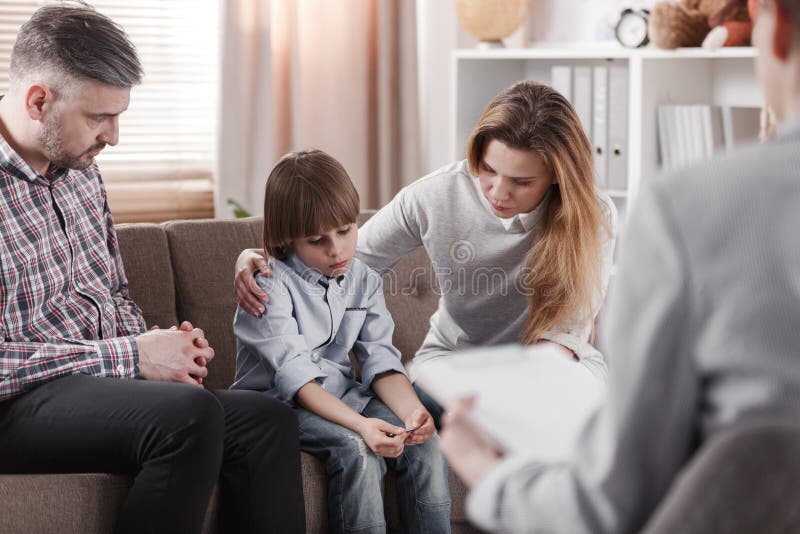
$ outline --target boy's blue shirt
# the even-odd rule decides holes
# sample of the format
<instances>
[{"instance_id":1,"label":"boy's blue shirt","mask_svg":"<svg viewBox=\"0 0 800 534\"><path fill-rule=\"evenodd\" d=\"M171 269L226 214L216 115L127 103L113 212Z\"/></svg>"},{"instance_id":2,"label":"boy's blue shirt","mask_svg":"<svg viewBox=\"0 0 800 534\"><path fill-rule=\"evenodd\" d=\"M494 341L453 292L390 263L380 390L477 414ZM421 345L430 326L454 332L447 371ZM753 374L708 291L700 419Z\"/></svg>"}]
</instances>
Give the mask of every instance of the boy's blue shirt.
<instances>
[{"instance_id":1,"label":"boy's blue shirt","mask_svg":"<svg viewBox=\"0 0 800 534\"><path fill-rule=\"evenodd\" d=\"M354 257L346 274L331 279L305 265L294 253L285 261L269 260L274 274L270 277L256 275L257 284L270 296L263 317L254 317L239 307L234 318L234 332L237 339L237 365L233 388L264 391L291 405L295 405L294 397L302 386L313 380L359 413L373 397L371 383L378 374L394 370L408 376L402 364L400 352L392 345L393 321L385 305L381 276ZM361 384L355 378L355 372L348 355L351 349L361 368Z\"/></svg>"}]
</instances>

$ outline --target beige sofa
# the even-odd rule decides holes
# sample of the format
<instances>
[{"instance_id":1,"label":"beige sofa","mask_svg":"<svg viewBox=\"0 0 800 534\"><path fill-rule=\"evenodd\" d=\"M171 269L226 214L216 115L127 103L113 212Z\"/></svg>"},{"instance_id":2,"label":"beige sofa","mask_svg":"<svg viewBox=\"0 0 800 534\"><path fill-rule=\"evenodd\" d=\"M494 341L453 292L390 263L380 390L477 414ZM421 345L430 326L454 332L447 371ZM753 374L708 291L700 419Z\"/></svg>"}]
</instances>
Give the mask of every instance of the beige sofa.
<instances>
[{"instance_id":1,"label":"beige sofa","mask_svg":"<svg viewBox=\"0 0 800 534\"><path fill-rule=\"evenodd\" d=\"M232 329L232 320L236 304L232 288L233 265L238 254L243 248L259 246L262 225L260 218L231 221L178 221L161 224L123 224L116 228L132 297L142 309L148 326L157 325L165 327L187 320L202 328L217 354L209 369L206 385L212 388L226 388L231 384L235 367L235 342ZM130 477L107 474L61 474L57 475L0 475L0 533L30 534L51 533L99 534L112 532L115 516L130 485ZM410 358L421 342L438 299L430 287L431 276L411 276L412 269L429 266L425 253L420 249L403 260L395 270L397 274L387 292L387 303L397 323L394 340L406 360ZM308 533L327 532L325 473L323 464L309 455L303 453L302 464ZM453 533L476 532L466 524L463 507L464 486L451 475ZM390 473L385 484L386 510L390 531L400 532L392 477ZM216 500L212 499L204 533L215 532Z\"/></svg>"},{"instance_id":2,"label":"beige sofa","mask_svg":"<svg viewBox=\"0 0 800 534\"><path fill-rule=\"evenodd\" d=\"M226 388L231 383L234 367L234 339L231 325L235 304L232 288L233 263L241 249L259 245L262 224L259 219L233 221L185 221L156 224L120 225L117 230L132 296L142 308L148 325L170 326L185 319L203 328L217 352L206 383L211 388ZM648 534L723 532L800 532L800 510L795 503L800 494L800 431L796 426L764 425L750 428L740 428L707 444L684 471L645 529ZM130 485L130 477L110 474L59 474L55 475L0 475L0 534L104 534L112 532L115 516ZM386 301L396 323L395 342L407 361L421 342L438 299L431 288L430 264L423 250L417 250L401 261L386 285ZM325 478L322 463L304 453L302 460L308 533L327 532ZM466 523L463 505L465 487L450 473L453 533L476 532ZM390 531L399 532L396 501L390 472L385 485L385 503ZM204 532L215 533L216 498L212 498Z\"/></svg>"}]
</instances>

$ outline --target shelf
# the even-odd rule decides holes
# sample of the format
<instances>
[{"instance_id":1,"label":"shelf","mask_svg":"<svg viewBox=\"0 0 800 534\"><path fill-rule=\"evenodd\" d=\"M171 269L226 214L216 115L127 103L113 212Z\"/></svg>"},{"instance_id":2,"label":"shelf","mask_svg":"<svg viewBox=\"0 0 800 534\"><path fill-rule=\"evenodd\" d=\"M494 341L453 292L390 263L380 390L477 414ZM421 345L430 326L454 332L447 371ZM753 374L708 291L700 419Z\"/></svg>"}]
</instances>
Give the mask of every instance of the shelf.
<instances>
[{"instance_id":1,"label":"shelf","mask_svg":"<svg viewBox=\"0 0 800 534\"><path fill-rule=\"evenodd\" d=\"M627 59L631 58L654 59L709 59L756 58L756 49L752 47L725 47L716 51L711 51L700 48L682 48L674 50L664 50L652 47L647 47L639 49L630 49L619 46L602 44L594 46L580 45L555 48L551 47L472 49L459 49L454 52L454 57L458 59Z\"/></svg>"},{"instance_id":2,"label":"shelf","mask_svg":"<svg viewBox=\"0 0 800 534\"><path fill-rule=\"evenodd\" d=\"M613 182L616 187L605 191L626 215L635 201L641 182L661 172L658 140L657 109L662 104L699 104L712 106L763 107L763 97L754 74L753 61L757 54L753 47L727 47L713 52L698 47L667 50L651 47L628 49L617 44L605 42L507 49L461 49L454 51L452 55L450 149L455 158L465 155L467 139L490 99L518 80L532 80L551 85L554 67L593 69L606 67L627 70L627 133L625 171L627 189L619 187L623 182Z\"/></svg>"},{"instance_id":3,"label":"shelf","mask_svg":"<svg viewBox=\"0 0 800 534\"><path fill-rule=\"evenodd\" d=\"M609 189L605 189L604 191L609 197L614 198L627 198L628 194L629 193L625 190Z\"/></svg>"}]
</instances>

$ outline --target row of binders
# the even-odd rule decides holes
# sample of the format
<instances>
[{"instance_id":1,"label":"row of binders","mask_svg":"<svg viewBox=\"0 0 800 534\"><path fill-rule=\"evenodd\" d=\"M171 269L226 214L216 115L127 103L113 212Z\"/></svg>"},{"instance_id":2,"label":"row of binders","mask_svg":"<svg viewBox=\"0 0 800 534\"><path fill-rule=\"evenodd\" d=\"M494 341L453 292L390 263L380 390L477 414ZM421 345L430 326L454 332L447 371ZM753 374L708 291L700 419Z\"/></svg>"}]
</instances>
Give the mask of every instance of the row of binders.
<instances>
[{"instance_id":1,"label":"row of binders","mask_svg":"<svg viewBox=\"0 0 800 534\"><path fill-rule=\"evenodd\" d=\"M760 130L761 108L726 106L699 105L659 105L657 111L658 136L662 170L675 170L710 158L718 151L732 151L737 145L755 140Z\"/></svg>"},{"instance_id":2,"label":"row of binders","mask_svg":"<svg viewBox=\"0 0 800 534\"><path fill-rule=\"evenodd\" d=\"M567 98L571 103L579 117L594 151L597 184L604 188L614 190L625 190L627 186L628 108L628 69L624 66L576 66L556 65L551 68L551 86Z\"/></svg>"}]
</instances>

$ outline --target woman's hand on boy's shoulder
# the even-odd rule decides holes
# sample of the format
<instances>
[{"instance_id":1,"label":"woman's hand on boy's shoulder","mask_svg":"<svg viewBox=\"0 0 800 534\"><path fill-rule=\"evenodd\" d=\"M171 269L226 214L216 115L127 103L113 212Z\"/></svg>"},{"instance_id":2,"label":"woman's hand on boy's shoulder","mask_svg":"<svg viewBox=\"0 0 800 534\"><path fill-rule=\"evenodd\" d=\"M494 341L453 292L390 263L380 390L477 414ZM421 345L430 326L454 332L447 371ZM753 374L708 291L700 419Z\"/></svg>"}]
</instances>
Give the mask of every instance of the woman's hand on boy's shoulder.
<instances>
[{"instance_id":1,"label":"woman's hand on boy's shoulder","mask_svg":"<svg viewBox=\"0 0 800 534\"><path fill-rule=\"evenodd\" d=\"M235 293L238 304L248 313L255 316L261 316L265 310L265 305L269 302L269 297L257 283L254 274L258 272L265 276L272 276L272 270L262 249L245 249L236 260L234 286Z\"/></svg>"},{"instance_id":2,"label":"woman's hand on boy's shoulder","mask_svg":"<svg viewBox=\"0 0 800 534\"><path fill-rule=\"evenodd\" d=\"M403 452L405 435L404 429L391 424L381 419L375 418L365 418L358 427L358 432L372 451L379 456L390 458L396 458Z\"/></svg>"}]
</instances>

